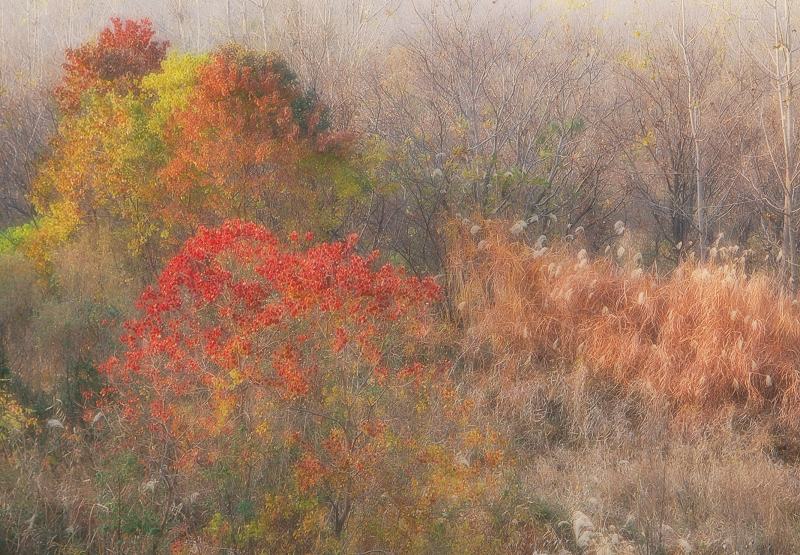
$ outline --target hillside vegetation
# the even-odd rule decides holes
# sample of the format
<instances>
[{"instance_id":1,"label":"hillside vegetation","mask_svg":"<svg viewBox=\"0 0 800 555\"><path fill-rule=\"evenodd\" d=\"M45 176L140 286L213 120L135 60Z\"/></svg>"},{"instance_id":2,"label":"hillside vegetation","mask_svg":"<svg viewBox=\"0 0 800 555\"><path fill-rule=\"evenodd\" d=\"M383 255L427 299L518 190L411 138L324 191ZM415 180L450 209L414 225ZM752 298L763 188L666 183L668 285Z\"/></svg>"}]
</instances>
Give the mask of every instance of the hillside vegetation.
<instances>
[{"instance_id":1,"label":"hillside vegetation","mask_svg":"<svg viewBox=\"0 0 800 555\"><path fill-rule=\"evenodd\" d=\"M564 42L534 42L503 27L442 26L438 3L423 33L387 55L388 72L360 94L361 111L348 112L331 91L319 91L282 55L231 41L205 52L180 50L158 37L150 20L115 19L95 37L65 52L65 64L46 101L54 114L52 129L24 184L27 204L0 234L0 553L321 553L786 554L800 552L800 310L796 290L794 180L782 181L776 157L761 213L742 211L744 188L720 190L745 174L719 158L718 169L701 172L694 99L677 107L680 145L672 143L667 118L644 124L635 143L604 151L615 139L597 114L625 114L630 102L607 106L587 93L600 65L590 38L575 31L571 60L556 56ZM601 92L666 86L654 65L623 57L616 68L626 76ZM642 185L667 153L681 151L679 183ZM785 218L770 212L776 190L788 191ZM459 79L483 61L488 66L474 88ZM640 193L652 185L674 208L665 221L661 200ZM603 186L626 170L632 189ZM684 32L682 45L690 83L694 80ZM518 90L542 92L538 103L528 103ZM707 140L705 153L736 148ZM449 3L451 17L472 13ZM659 50L647 60L672 59Z\"/></svg>"}]
</instances>

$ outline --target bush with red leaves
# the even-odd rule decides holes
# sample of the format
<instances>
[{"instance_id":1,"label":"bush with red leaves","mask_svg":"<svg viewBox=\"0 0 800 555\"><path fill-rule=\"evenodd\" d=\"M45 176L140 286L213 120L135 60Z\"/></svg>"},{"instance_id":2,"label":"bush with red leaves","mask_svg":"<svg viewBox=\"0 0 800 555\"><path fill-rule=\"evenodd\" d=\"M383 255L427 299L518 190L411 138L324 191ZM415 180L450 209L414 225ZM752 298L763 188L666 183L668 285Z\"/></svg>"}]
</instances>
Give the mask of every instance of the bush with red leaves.
<instances>
[{"instance_id":1,"label":"bush with red leaves","mask_svg":"<svg viewBox=\"0 0 800 555\"><path fill-rule=\"evenodd\" d=\"M229 221L217 229L202 228L166 266L155 287L147 288L138 304L142 316L126 324L125 356L110 359L102 368L109 378L111 399L122 408L122 421L133 430L126 448L136 450L151 469L172 468L175 474L186 476L224 461L229 465L247 464L250 470L240 476L265 475L277 480L265 468L274 468L276 455L299 491L321 496L337 516L333 526L338 534L357 499L366 492L387 449L403 437L413 442L412 420L396 416L405 412L413 416L417 402L415 394L436 369L426 359L426 337L432 337L433 322L430 307L441 294L433 280L408 277L398 267L376 265L377 252L365 257L355 253L355 235L342 242L309 245L313 237L292 235L287 245L280 242L268 229L252 223Z\"/></svg>"}]
</instances>

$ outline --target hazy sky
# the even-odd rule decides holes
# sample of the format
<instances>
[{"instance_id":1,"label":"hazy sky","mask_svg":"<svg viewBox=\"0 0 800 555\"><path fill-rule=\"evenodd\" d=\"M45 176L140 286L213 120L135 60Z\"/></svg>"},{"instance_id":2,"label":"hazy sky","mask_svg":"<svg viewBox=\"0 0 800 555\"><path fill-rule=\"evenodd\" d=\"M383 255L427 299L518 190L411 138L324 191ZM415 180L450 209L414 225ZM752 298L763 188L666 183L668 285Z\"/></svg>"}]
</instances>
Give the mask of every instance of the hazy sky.
<instances>
[{"instance_id":1,"label":"hazy sky","mask_svg":"<svg viewBox=\"0 0 800 555\"><path fill-rule=\"evenodd\" d=\"M597 26L599 32L609 33L616 40L626 40L674 22L679 0L263 0L265 7L262 24L261 0L0 0L0 82L7 90L53 80L58 73L65 48L76 45L97 34L113 16L152 19L160 37L185 50L205 50L220 42L235 40L255 47L285 50L294 48L301 33L311 37L331 36L329 47L336 50L338 41L351 40L358 33L372 33L375 41L385 43L404 33L412 33L421 13L430 12L433 5L471 13L473 18L506 17L513 22L534 18L534 27L575 23ZM721 17L723 5L753 5L761 0L686 0L690 10L703 10L703 15L694 19L706 19L711 10Z\"/></svg>"},{"instance_id":2,"label":"hazy sky","mask_svg":"<svg viewBox=\"0 0 800 555\"><path fill-rule=\"evenodd\" d=\"M258 5L261 0L0 0L0 53L4 69L37 65L38 61L53 62L65 47L79 43L101 30L111 16L151 18L160 34L175 44L187 48L207 48L231 35L240 41L245 36L253 42L261 35L261 14ZM633 26L642 22L659 21L659 13L672 7L674 0L480 0L469 2L463 1L450 3L466 6L471 4L475 14L528 13L542 18L566 16L595 19L613 26L623 22ZM381 25L390 37L392 31L410 26L416 10L424 12L430 9L431 1L423 0L263 0L267 3L266 18L270 34L280 32L290 14L300 11L308 16L310 25L323 25L326 17L342 17L342 13L376 13L370 24Z\"/></svg>"}]
</instances>

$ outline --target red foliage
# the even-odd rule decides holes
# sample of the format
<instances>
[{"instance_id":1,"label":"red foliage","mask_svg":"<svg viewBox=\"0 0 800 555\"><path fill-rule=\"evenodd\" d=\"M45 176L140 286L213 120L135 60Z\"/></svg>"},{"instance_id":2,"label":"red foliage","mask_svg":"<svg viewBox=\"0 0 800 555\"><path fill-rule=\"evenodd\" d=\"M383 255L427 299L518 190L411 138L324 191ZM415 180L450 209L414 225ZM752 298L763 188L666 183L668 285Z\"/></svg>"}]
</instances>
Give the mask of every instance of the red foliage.
<instances>
[{"instance_id":1,"label":"red foliage","mask_svg":"<svg viewBox=\"0 0 800 555\"><path fill-rule=\"evenodd\" d=\"M112 25L102 31L96 41L66 51L66 61L63 66L65 73L62 81L56 90L56 97L62 109L68 112L78 110L82 94L92 88L105 91L113 91L122 94L135 90L141 77L158 69L169 45L167 41L153 41L154 31L148 18L137 21L112 18Z\"/></svg>"},{"instance_id":2,"label":"red foliage","mask_svg":"<svg viewBox=\"0 0 800 555\"><path fill-rule=\"evenodd\" d=\"M272 233L259 225L233 220L215 229L202 228L166 266L155 287L147 288L138 303L142 316L128 323L123 341L128 349L122 360L112 358L103 366L123 403L125 417L139 419L153 430L170 430L185 439L208 437L210 429L219 424L219 407L237 405L244 397L272 395L278 403L320 395L324 380L359 371L378 386L391 376L400 377L422 372L422 364L410 364L395 351L398 334L428 333L425 322L429 304L439 297L439 287L431 280L408 277L391 265L375 268L376 252L366 258L355 253L355 235L343 242L327 243L307 248L282 245ZM382 424L364 421L356 424L379 430Z\"/></svg>"}]
</instances>

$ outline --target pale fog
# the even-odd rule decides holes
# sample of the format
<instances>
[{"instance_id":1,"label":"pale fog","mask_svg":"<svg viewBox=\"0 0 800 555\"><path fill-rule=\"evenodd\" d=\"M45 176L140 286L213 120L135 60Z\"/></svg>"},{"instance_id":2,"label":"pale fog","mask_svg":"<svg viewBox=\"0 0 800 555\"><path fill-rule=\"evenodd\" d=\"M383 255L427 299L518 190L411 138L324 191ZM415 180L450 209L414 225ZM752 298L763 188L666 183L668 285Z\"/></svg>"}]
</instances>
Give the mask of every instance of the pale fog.
<instances>
[{"instance_id":1,"label":"pale fog","mask_svg":"<svg viewBox=\"0 0 800 555\"><path fill-rule=\"evenodd\" d=\"M54 79L66 48L73 47L97 34L114 17L151 19L159 35L181 50L202 51L231 40L258 49L277 50L294 61L304 79L313 79L315 71L360 63L379 49L390 48L426 26L433 17L450 26L480 26L490 22L506 25L530 35L559 31L570 25L595 29L599 44L636 39L642 34L677 26L681 8L691 20L703 20L703 25L732 23L734 16L758 17L760 2L754 0L594 0L173 0L0 0L0 82L6 90Z\"/></svg>"}]
</instances>

